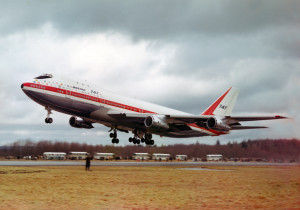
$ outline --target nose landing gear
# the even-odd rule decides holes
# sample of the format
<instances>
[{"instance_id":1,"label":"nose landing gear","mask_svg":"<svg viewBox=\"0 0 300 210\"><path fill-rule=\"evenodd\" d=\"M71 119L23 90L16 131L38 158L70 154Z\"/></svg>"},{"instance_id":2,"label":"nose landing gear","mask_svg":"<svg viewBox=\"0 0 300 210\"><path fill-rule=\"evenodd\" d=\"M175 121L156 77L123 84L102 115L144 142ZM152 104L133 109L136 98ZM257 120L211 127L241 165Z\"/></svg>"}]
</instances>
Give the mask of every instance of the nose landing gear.
<instances>
[{"instance_id":1,"label":"nose landing gear","mask_svg":"<svg viewBox=\"0 0 300 210\"><path fill-rule=\"evenodd\" d=\"M45 123L50 124L54 121L53 120L50 116L51 113L52 115L51 109L47 107L44 108L47 110L47 117L45 119Z\"/></svg>"},{"instance_id":2,"label":"nose landing gear","mask_svg":"<svg viewBox=\"0 0 300 210\"><path fill-rule=\"evenodd\" d=\"M54 121L53 120L52 118L45 118L45 123L50 124Z\"/></svg>"}]
</instances>

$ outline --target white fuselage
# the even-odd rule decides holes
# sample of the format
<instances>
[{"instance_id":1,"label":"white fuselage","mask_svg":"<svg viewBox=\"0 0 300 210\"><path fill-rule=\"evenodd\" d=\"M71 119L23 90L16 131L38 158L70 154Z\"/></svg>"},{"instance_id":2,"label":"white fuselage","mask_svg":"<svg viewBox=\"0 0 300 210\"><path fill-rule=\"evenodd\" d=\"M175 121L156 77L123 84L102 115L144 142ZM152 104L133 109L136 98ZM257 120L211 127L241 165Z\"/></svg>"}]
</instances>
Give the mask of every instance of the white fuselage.
<instances>
[{"instance_id":1,"label":"white fuselage","mask_svg":"<svg viewBox=\"0 0 300 210\"><path fill-rule=\"evenodd\" d=\"M139 130L144 133L147 132L143 121L139 122L126 118L118 118L110 116L109 113L113 112L126 113L136 113L148 115L154 114L169 115L185 115L189 116L190 114L173 109L139 100L115 94L84 82L75 81L62 77L52 77L54 78L36 79L32 82L23 83L22 86L23 91L33 100L48 109L55 110L67 114L79 117L93 123L100 123L112 128L113 127L125 131L132 131ZM188 124L189 129L171 129L166 132L151 132L162 136L177 137L190 137L210 135L215 135L226 134L222 132L218 132L200 127L194 124Z\"/></svg>"}]
</instances>

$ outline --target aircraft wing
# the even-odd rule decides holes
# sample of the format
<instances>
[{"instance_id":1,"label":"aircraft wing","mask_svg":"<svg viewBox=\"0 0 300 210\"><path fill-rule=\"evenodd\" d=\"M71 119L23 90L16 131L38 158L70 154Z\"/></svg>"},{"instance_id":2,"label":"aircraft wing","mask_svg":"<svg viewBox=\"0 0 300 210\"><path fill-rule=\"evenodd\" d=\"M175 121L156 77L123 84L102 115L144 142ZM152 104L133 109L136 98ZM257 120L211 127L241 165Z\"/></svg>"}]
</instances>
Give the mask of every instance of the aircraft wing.
<instances>
[{"instance_id":1,"label":"aircraft wing","mask_svg":"<svg viewBox=\"0 0 300 210\"><path fill-rule=\"evenodd\" d=\"M156 116L163 117L166 123L171 124L186 124L195 123L199 125L203 125L203 127L209 118L218 117L222 119L228 126L230 126L231 130L253 129L268 128L264 126L243 126L238 122L247 121L254 121L269 120L284 119L287 117L277 115L275 116L227 116L205 115L165 115L161 114L143 113L123 113L116 111L109 111L108 114L109 115L116 118L127 118L131 120L136 121L143 122L147 116Z\"/></svg>"},{"instance_id":2,"label":"aircraft wing","mask_svg":"<svg viewBox=\"0 0 300 210\"><path fill-rule=\"evenodd\" d=\"M155 115L160 116L165 116L169 123L176 123L179 121L189 123L193 123L199 121L205 121L210 118L213 117L219 117L215 115L166 115L162 114L142 113L123 113L116 111L109 111L107 114L113 117L119 117L140 118L146 118L147 116L151 116ZM278 115L274 116L222 116L221 117L227 120L231 120L239 122L242 121L254 121L269 120L282 119L286 119L286 117Z\"/></svg>"}]
</instances>

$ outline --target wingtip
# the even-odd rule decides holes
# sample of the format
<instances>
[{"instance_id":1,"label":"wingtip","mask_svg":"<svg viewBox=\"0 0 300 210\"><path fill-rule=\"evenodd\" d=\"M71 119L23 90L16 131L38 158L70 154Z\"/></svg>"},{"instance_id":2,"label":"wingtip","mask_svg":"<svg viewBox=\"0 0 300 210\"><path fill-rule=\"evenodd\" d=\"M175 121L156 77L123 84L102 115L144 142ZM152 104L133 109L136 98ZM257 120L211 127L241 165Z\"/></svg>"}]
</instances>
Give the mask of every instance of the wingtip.
<instances>
[{"instance_id":1,"label":"wingtip","mask_svg":"<svg viewBox=\"0 0 300 210\"><path fill-rule=\"evenodd\" d=\"M278 115L276 115L275 118L278 119L291 119L289 118L284 116Z\"/></svg>"}]
</instances>

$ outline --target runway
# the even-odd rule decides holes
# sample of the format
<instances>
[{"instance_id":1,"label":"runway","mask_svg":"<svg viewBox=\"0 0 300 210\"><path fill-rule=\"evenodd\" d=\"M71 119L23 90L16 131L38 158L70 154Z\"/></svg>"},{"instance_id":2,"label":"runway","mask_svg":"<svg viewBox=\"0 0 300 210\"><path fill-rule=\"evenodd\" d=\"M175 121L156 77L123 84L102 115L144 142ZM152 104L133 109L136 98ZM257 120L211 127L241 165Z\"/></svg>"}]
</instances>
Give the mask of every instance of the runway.
<instances>
[{"instance_id":1,"label":"runway","mask_svg":"<svg viewBox=\"0 0 300 210\"><path fill-rule=\"evenodd\" d=\"M132 162L134 161L91 161L91 166L135 166L139 167L152 166L175 166L184 167L219 166L292 166L299 165L299 163L283 163L263 162L191 162L187 161L187 162L183 161L179 162L175 161L164 162L140 161ZM0 166L81 166L85 165L85 161L23 161L25 160L20 161L16 161L0 161Z\"/></svg>"}]
</instances>

